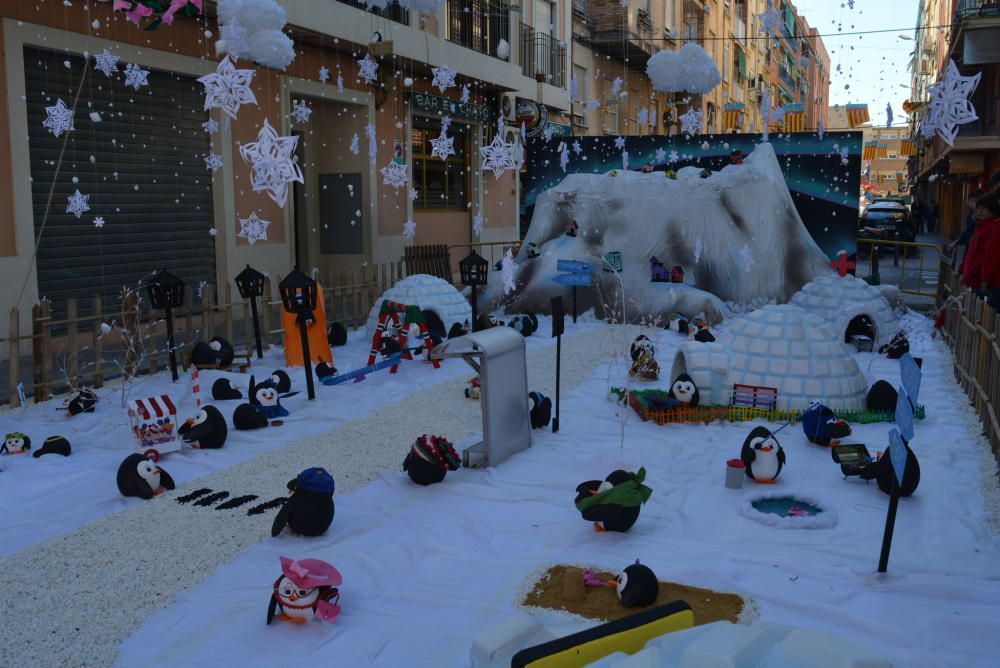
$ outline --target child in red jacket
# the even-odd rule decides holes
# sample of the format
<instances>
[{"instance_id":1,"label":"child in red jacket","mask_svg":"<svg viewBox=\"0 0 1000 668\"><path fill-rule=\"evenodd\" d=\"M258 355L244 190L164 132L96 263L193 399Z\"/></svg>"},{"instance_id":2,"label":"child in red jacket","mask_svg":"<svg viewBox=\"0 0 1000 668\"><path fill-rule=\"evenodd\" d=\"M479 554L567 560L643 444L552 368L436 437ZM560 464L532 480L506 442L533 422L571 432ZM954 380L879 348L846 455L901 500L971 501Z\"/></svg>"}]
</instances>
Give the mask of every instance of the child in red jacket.
<instances>
[{"instance_id":1,"label":"child in red jacket","mask_svg":"<svg viewBox=\"0 0 1000 668\"><path fill-rule=\"evenodd\" d=\"M982 249L980 264L979 287L982 294L987 297L988 303L995 309L1000 310L1000 198L995 194L986 196L982 199L993 198L983 206L992 214L992 224L988 229L988 237L984 236L981 243Z\"/></svg>"},{"instance_id":2,"label":"child in red jacket","mask_svg":"<svg viewBox=\"0 0 1000 668\"><path fill-rule=\"evenodd\" d=\"M982 296L987 296L986 292L990 287L990 279L996 282L996 287L1000 288L1000 236L994 232L1000 227L1000 199L993 193L982 196L976 203L976 215L978 219L962 269L964 284ZM989 279L983 277L984 266L989 273Z\"/></svg>"}]
</instances>

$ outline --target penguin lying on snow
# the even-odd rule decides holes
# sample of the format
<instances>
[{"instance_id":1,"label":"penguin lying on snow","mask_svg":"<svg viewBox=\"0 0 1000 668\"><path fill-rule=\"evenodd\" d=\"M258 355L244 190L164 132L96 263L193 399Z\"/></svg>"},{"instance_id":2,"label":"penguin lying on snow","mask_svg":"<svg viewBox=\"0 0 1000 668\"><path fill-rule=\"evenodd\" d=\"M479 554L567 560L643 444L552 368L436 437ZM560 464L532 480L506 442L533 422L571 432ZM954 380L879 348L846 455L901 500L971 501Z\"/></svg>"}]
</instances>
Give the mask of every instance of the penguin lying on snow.
<instances>
[{"instance_id":1,"label":"penguin lying on snow","mask_svg":"<svg viewBox=\"0 0 1000 668\"><path fill-rule=\"evenodd\" d=\"M12 455L24 453L30 450L31 446L31 439L26 435L19 432L16 432L7 434L3 443L0 447L0 454L5 455Z\"/></svg>"},{"instance_id":2,"label":"penguin lying on snow","mask_svg":"<svg viewBox=\"0 0 1000 668\"><path fill-rule=\"evenodd\" d=\"M687 373L681 373L674 381L671 385L667 396L691 407L698 406L700 399L700 395L696 386L692 378Z\"/></svg>"},{"instance_id":3,"label":"penguin lying on snow","mask_svg":"<svg viewBox=\"0 0 1000 668\"><path fill-rule=\"evenodd\" d=\"M287 483L291 496L279 511L273 523L271 533L273 537L278 536L286 525L292 532L307 536L319 536L326 532L332 523L335 512L333 497L336 482L324 468L314 467L303 471L294 479Z\"/></svg>"},{"instance_id":4,"label":"penguin lying on snow","mask_svg":"<svg viewBox=\"0 0 1000 668\"><path fill-rule=\"evenodd\" d=\"M47 454L57 454L66 457L70 456L71 452L71 447L70 443L65 437L59 436L51 436L45 440L42 447L32 454L35 459Z\"/></svg>"},{"instance_id":5,"label":"penguin lying on snow","mask_svg":"<svg viewBox=\"0 0 1000 668\"><path fill-rule=\"evenodd\" d=\"M525 337L531 336L538 328L538 321L536 316L531 313L522 313L514 316L509 323L508 326L514 329Z\"/></svg>"},{"instance_id":6,"label":"penguin lying on snow","mask_svg":"<svg viewBox=\"0 0 1000 668\"><path fill-rule=\"evenodd\" d=\"M213 383L211 392L213 400L219 401L232 400L238 400L243 398L242 392L230 380L223 378L219 378Z\"/></svg>"},{"instance_id":7,"label":"penguin lying on snow","mask_svg":"<svg viewBox=\"0 0 1000 668\"><path fill-rule=\"evenodd\" d=\"M551 399L538 392L533 391L529 393L529 397L531 404L529 411L531 428L536 429L548 426L551 420L552 408L552 404Z\"/></svg>"},{"instance_id":8,"label":"penguin lying on snow","mask_svg":"<svg viewBox=\"0 0 1000 668\"><path fill-rule=\"evenodd\" d=\"M745 440L742 449L741 456L747 477L761 483L771 483L776 480L785 462L785 454L781 446L768 429L762 426L758 426L753 429Z\"/></svg>"},{"instance_id":9,"label":"penguin lying on snow","mask_svg":"<svg viewBox=\"0 0 1000 668\"><path fill-rule=\"evenodd\" d=\"M584 519L593 522L596 531L606 531L627 532L637 520L640 512L641 505L647 501L652 492L650 488L644 485L645 469L641 467L637 473L632 473L621 470L617 470L608 475L605 481L592 480L579 484L575 504Z\"/></svg>"},{"instance_id":10,"label":"penguin lying on snow","mask_svg":"<svg viewBox=\"0 0 1000 668\"><path fill-rule=\"evenodd\" d=\"M619 599L624 607L647 607L656 601L659 593L659 584L655 573L648 567L637 561L626 568L616 577L616 591Z\"/></svg>"},{"instance_id":11,"label":"penguin lying on snow","mask_svg":"<svg viewBox=\"0 0 1000 668\"><path fill-rule=\"evenodd\" d=\"M314 559L304 559L296 561L283 556L280 559L282 574L275 582L267 613L267 624L270 625L275 616L283 620L295 623L304 623L315 617L328 622L334 621L340 612L338 587L342 584L342 577L335 567L323 561Z\"/></svg>"},{"instance_id":12,"label":"penguin lying on snow","mask_svg":"<svg viewBox=\"0 0 1000 668\"><path fill-rule=\"evenodd\" d=\"M204 366L209 367L217 366L223 368L229 367L234 360L235 352L232 345L224 338L217 336L212 338L210 342L199 341L194 344L191 351L190 358L191 364L200 367Z\"/></svg>"},{"instance_id":13,"label":"penguin lying on snow","mask_svg":"<svg viewBox=\"0 0 1000 668\"><path fill-rule=\"evenodd\" d=\"M190 444L193 448L214 449L220 448L224 445L228 432L228 428L225 418L217 408L207 404L194 418L189 419L179 427L178 432L184 442Z\"/></svg>"},{"instance_id":14,"label":"penguin lying on snow","mask_svg":"<svg viewBox=\"0 0 1000 668\"><path fill-rule=\"evenodd\" d=\"M816 401L811 401L808 409L803 414L801 418L804 433L810 442L828 447L834 440L846 437L852 433L849 424L837 418L833 410Z\"/></svg>"},{"instance_id":15,"label":"penguin lying on snow","mask_svg":"<svg viewBox=\"0 0 1000 668\"><path fill-rule=\"evenodd\" d=\"M315 370L316 377L319 379L336 376L337 374L337 369L323 360L316 365Z\"/></svg>"},{"instance_id":16,"label":"penguin lying on snow","mask_svg":"<svg viewBox=\"0 0 1000 668\"><path fill-rule=\"evenodd\" d=\"M97 394L92 390L88 388L80 388L72 394L69 398L65 400L64 405L69 416L74 416L84 412L89 413L94 412L98 399Z\"/></svg>"},{"instance_id":17,"label":"penguin lying on snow","mask_svg":"<svg viewBox=\"0 0 1000 668\"><path fill-rule=\"evenodd\" d=\"M461 466L461 460L451 443L442 437L423 435L415 441L403 462L403 467L412 481L419 485L425 486L441 482L446 476L447 471L455 471Z\"/></svg>"},{"instance_id":18,"label":"penguin lying on snow","mask_svg":"<svg viewBox=\"0 0 1000 668\"><path fill-rule=\"evenodd\" d=\"M268 426L268 419L258 407L252 404L246 403L237 406L233 414L233 426L238 430L249 430L261 428Z\"/></svg>"},{"instance_id":19,"label":"penguin lying on snow","mask_svg":"<svg viewBox=\"0 0 1000 668\"><path fill-rule=\"evenodd\" d=\"M897 359L910 350L909 342L905 334L901 330L893 336L888 343L880 347L878 352L885 355L890 359Z\"/></svg>"},{"instance_id":20,"label":"penguin lying on snow","mask_svg":"<svg viewBox=\"0 0 1000 668\"><path fill-rule=\"evenodd\" d=\"M123 496L130 497L135 496L148 500L166 490L171 490L175 488L174 481L168 473L159 467L149 458L137 453L127 456L120 465L117 474L117 485L120 492Z\"/></svg>"}]
</instances>

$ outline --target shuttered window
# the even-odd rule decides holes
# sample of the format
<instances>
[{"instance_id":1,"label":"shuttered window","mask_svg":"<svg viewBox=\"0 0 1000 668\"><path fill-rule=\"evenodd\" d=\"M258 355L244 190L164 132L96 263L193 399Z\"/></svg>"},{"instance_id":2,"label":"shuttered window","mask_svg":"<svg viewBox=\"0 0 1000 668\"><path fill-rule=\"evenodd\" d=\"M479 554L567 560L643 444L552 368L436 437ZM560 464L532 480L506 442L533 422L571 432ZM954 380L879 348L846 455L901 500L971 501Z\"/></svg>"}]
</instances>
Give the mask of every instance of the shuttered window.
<instances>
[{"instance_id":1,"label":"shuttered window","mask_svg":"<svg viewBox=\"0 0 1000 668\"><path fill-rule=\"evenodd\" d=\"M214 281L215 271L213 225L212 172L204 166L211 139L201 126L209 117L203 109L203 87L194 78L149 68L148 86L136 91L124 85L126 61L122 59L111 79L90 65L79 101L38 250L37 269L40 296L50 298L57 313L64 309L66 298L103 294L107 311L119 304L122 286L133 286L152 270L167 268L194 288L201 281ZM63 140L43 126L47 108L61 100L71 108L84 66L84 58L25 46L24 55L35 235L40 231ZM77 190L89 197L89 210L79 219L66 211L68 197ZM105 221L102 228L94 226L98 216ZM89 300L81 300L81 313L89 306ZM100 122L91 119L91 111L100 115Z\"/></svg>"}]
</instances>

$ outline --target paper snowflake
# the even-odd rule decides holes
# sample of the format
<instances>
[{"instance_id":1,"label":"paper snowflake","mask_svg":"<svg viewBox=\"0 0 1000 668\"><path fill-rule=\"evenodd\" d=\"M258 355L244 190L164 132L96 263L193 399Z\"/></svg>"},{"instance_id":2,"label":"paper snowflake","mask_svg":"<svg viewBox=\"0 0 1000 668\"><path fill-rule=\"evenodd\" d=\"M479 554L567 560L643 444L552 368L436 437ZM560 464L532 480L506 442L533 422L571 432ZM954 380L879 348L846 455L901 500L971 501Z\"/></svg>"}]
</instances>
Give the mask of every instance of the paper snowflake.
<instances>
[{"instance_id":1,"label":"paper snowflake","mask_svg":"<svg viewBox=\"0 0 1000 668\"><path fill-rule=\"evenodd\" d=\"M583 150L582 145L579 140L574 140L572 147L573 151L577 154L581 154Z\"/></svg>"},{"instance_id":2,"label":"paper snowflake","mask_svg":"<svg viewBox=\"0 0 1000 668\"><path fill-rule=\"evenodd\" d=\"M554 135L555 129L554 125L546 124L543 130L542 134L544 141L549 142Z\"/></svg>"},{"instance_id":3,"label":"paper snowflake","mask_svg":"<svg viewBox=\"0 0 1000 668\"><path fill-rule=\"evenodd\" d=\"M73 113L71 109L67 107L61 99L57 99L57 103L53 106L45 107L47 117L42 123L55 137L59 137L63 132L67 132L74 129L73 120Z\"/></svg>"},{"instance_id":4,"label":"paper snowflake","mask_svg":"<svg viewBox=\"0 0 1000 668\"><path fill-rule=\"evenodd\" d=\"M773 37L777 37L780 31L783 22L780 14L773 6L769 6L766 10L758 15L759 24L758 34L763 33L768 34Z\"/></svg>"},{"instance_id":5,"label":"paper snowflake","mask_svg":"<svg viewBox=\"0 0 1000 668\"><path fill-rule=\"evenodd\" d=\"M236 69L232 59L227 55L219 64L215 73L200 77L198 81L204 85L206 94L204 109L208 110L218 108L231 118L236 119L239 106L247 104L257 104L256 98L250 86L254 75L254 70L240 70Z\"/></svg>"},{"instance_id":6,"label":"paper snowflake","mask_svg":"<svg viewBox=\"0 0 1000 668\"><path fill-rule=\"evenodd\" d=\"M601 104L600 100L596 99L593 99L588 102L588 106L591 110L595 110L599 108Z\"/></svg>"},{"instance_id":7,"label":"paper snowflake","mask_svg":"<svg viewBox=\"0 0 1000 668\"><path fill-rule=\"evenodd\" d=\"M442 93L449 88L456 86L455 78L456 76L456 71L447 65L432 68L433 77L431 85L437 87Z\"/></svg>"},{"instance_id":8,"label":"paper snowflake","mask_svg":"<svg viewBox=\"0 0 1000 668\"><path fill-rule=\"evenodd\" d=\"M611 93L616 96L622 89L623 81L621 77L616 77L612 82Z\"/></svg>"},{"instance_id":9,"label":"paper snowflake","mask_svg":"<svg viewBox=\"0 0 1000 668\"><path fill-rule=\"evenodd\" d=\"M404 224L403 229L403 236L412 239L415 235L416 227L416 223L411 219L407 219Z\"/></svg>"},{"instance_id":10,"label":"paper snowflake","mask_svg":"<svg viewBox=\"0 0 1000 668\"><path fill-rule=\"evenodd\" d=\"M326 83L330 78L330 71L326 66L321 66L319 70L319 76L318 74L319 79L322 83Z\"/></svg>"},{"instance_id":11,"label":"paper snowflake","mask_svg":"<svg viewBox=\"0 0 1000 668\"><path fill-rule=\"evenodd\" d=\"M377 142L375 124L368 124L365 129L366 135L369 141L369 147L368 154L370 159L374 160L377 156Z\"/></svg>"},{"instance_id":12,"label":"paper snowflake","mask_svg":"<svg viewBox=\"0 0 1000 668\"><path fill-rule=\"evenodd\" d=\"M84 195L77 189L73 194L67 197L68 203L66 208L66 212L75 215L76 218L81 218L82 214L89 210L89 195Z\"/></svg>"},{"instance_id":13,"label":"paper snowflake","mask_svg":"<svg viewBox=\"0 0 1000 668\"><path fill-rule=\"evenodd\" d=\"M352 137L349 149L353 155L358 155L360 152L360 139L356 132Z\"/></svg>"},{"instance_id":14,"label":"paper snowflake","mask_svg":"<svg viewBox=\"0 0 1000 668\"><path fill-rule=\"evenodd\" d=\"M213 134L219 131L219 126L216 120L210 118L210 119L202 124L203 129L206 133Z\"/></svg>"},{"instance_id":15,"label":"paper snowflake","mask_svg":"<svg viewBox=\"0 0 1000 668\"><path fill-rule=\"evenodd\" d=\"M93 223L95 227L96 228L100 229L101 227L102 229L105 224L105 220L103 217L97 216L99 217L94 218Z\"/></svg>"},{"instance_id":16,"label":"paper snowflake","mask_svg":"<svg viewBox=\"0 0 1000 668\"><path fill-rule=\"evenodd\" d=\"M110 78L113 72L118 72L117 63L120 57L114 56L106 47L101 53L95 56L95 63L94 68L99 71L105 74L106 77Z\"/></svg>"},{"instance_id":17,"label":"paper snowflake","mask_svg":"<svg viewBox=\"0 0 1000 668\"><path fill-rule=\"evenodd\" d=\"M887 116L886 127L889 128L892 126L893 118L893 112L891 103L887 103L886 112Z\"/></svg>"},{"instance_id":18,"label":"paper snowflake","mask_svg":"<svg viewBox=\"0 0 1000 668\"><path fill-rule=\"evenodd\" d=\"M511 153L512 161L516 170L520 170L524 163L525 157L524 145L520 142L516 141L511 144L512 148Z\"/></svg>"},{"instance_id":19,"label":"paper snowflake","mask_svg":"<svg viewBox=\"0 0 1000 668\"><path fill-rule=\"evenodd\" d=\"M210 152L208 156L204 158L206 169L210 169L214 172L223 167L224 163L221 155Z\"/></svg>"},{"instance_id":20,"label":"paper snowflake","mask_svg":"<svg viewBox=\"0 0 1000 668\"><path fill-rule=\"evenodd\" d=\"M513 145L503 141L504 127L501 120L499 129L492 141L488 146L482 146L479 150L483 159L481 169L484 171L489 170L493 172L497 181L505 171L515 169L512 153Z\"/></svg>"},{"instance_id":21,"label":"paper snowflake","mask_svg":"<svg viewBox=\"0 0 1000 668\"><path fill-rule=\"evenodd\" d=\"M560 142L558 149L559 151L559 163L561 168L564 173L567 171L567 167L569 163L569 148L564 142Z\"/></svg>"},{"instance_id":22,"label":"paper snowflake","mask_svg":"<svg viewBox=\"0 0 1000 668\"><path fill-rule=\"evenodd\" d=\"M698 134L702 128L702 123L703 113L692 108L683 115L679 117L681 124L681 132L686 134L693 135Z\"/></svg>"},{"instance_id":23,"label":"paper snowflake","mask_svg":"<svg viewBox=\"0 0 1000 668\"><path fill-rule=\"evenodd\" d=\"M393 160L379 170L383 177L383 185L390 185L396 190L407 185L408 179L406 165L400 164Z\"/></svg>"},{"instance_id":24,"label":"paper snowflake","mask_svg":"<svg viewBox=\"0 0 1000 668\"><path fill-rule=\"evenodd\" d=\"M342 74L338 73L337 78L336 86L339 93L344 93L344 80Z\"/></svg>"},{"instance_id":25,"label":"paper snowflake","mask_svg":"<svg viewBox=\"0 0 1000 668\"><path fill-rule=\"evenodd\" d=\"M679 161L680 157L677 151L676 150L672 150L669 155L668 160L669 163L673 163Z\"/></svg>"},{"instance_id":26,"label":"paper snowflake","mask_svg":"<svg viewBox=\"0 0 1000 668\"><path fill-rule=\"evenodd\" d=\"M476 213L473 218L473 227L474 233L477 237L481 236L483 229L484 224L484 220L481 213Z\"/></svg>"},{"instance_id":27,"label":"paper snowflake","mask_svg":"<svg viewBox=\"0 0 1000 668\"><path fill-rule=\"evenodd\" d=\"M470 96L470 84L463 84L461 89L461 93L460 102L464 104L469 102Z\"/></svg>"},{"instance_id":28,"label":"paper snowflake","mask_svg":"<svg viewBox=\"0 0 1000 668\"><path fill-rule=\"evenodd\" d=\"M655 162L662 163L666 158L666 153L664 149L660 148L655 151Z\"/></svg>"},{"instance_id":29,"label":"paper snowflake","mask_svg":"<svg viewBox=\"0 0 1000 668\"><path fill-rule=\"evenodd\" d=\"M290 116L297 122L303 124L308 123L310 117L313 112L304 100L297 100L293 102L293 108Z\"/></svg>"},{"instance_id":30,"label":"paper snowflake","mask_svg":"<svg viewBox=\"0 0 1000 668\"><path fill-rule=\"evenodd\" d=\"M258 135L258 141L240 146L240 153L244 161L252 166L252 185L254 191L265 191L280 206L284 207L287 197L287 187L290 182L304 183L303 175L294 155L299 137L280 137L265 118L264 124Z\"/></svg>"},{"instance_id":31,"label":"paper snowflake","mask_svg":"<svg viewBox=\"0 0 1000 668\"><path fill-rule=\"evenodd\" d=\"M441 121L441 133L446 134L452 122L451 116L447 115L442 116Z\"/></svg>"},{"instance_id":32,"label":"paper snowflake","mask_svg":"<svg viewBox=\"0 0 1000 668\"><path fill-rule=\"evenodd\" d=\"M826 129L824 123L819 120L817 129L818 139L823 140Z\"/></svg>"},{"instance_id":33,"label":"paper snowflake","mask_svg":"<svg viewBox=\"0 0 1000 668\"><path fill-rule=\"evenodd\" d=\"M979 118L969 98L978 86L982 73L967 77L961 75L954 61L950 61L944 78L928 88L930 100L923 124L932 128L949 146L953 146L954 139L958 132L958 125L971 122ZM933 134L922 127L921 132L927 137Z\"/></svg>"},{"instance_id":34,"label":"paper snowflake","mask_svg":"<svg viewBox=\"0 0 1000 668\"><path fill-rule=\"evenodd\" d=\"M625 145L625 138L621 136L617 136L614 141L615 148L620 150L624 149Z\"/></svg>"},{"instance_id":35,"label":"paper snowflake","mask_svg":"<svg viewBox=\"0 0 1000 668\"><path fill-rule=\"evenodd\" d=\"M358 76L367 83L374 83L377 79L377 71L379 67L378 63L370 58L369 54L366 54L363 59L356 61L359 69Z\"/></svg>"},{"instance_id":36,"label":"paper snowflake","mask_svg":"<svg viewBox=\"0 0 1000 668\"><path fill-rule=\"evenodd\" d=\"M151 73L147 70L144 70L134 63L129 63L125 69L125 86L130 87L137 91L144 86L148 86L148 75Z\"/></svg>"},{"instance_id":37,"label":"paper snowflake","mask_svg":"<svg viewBox=\"0 0 1000 668\"><path fill-rule=\"evenodd\" d=\"M239 218L240 228L238 236L246 239L250 245L254 245L258 241L263 240L267 241L267 229L271 222L260 218L253 211L247 219Z\"/></svg>"},{"instance_id":38,"label":"paper snowflake","mask_svg":"<svg viewBox=\"0 0 1000 668\"><path fill-rule=\"evenodd\" d=\"M411 201L416 201L419 197L419 190L415 188L411 188L409 196Z\"/></svg>"},{"instance_id":39,"label":"paper snowflake","mask_svg":"<svg viewBox=\"0 0 1000 668\"><path fill-rule=\"evenodd\" d=\"M503 284L504 294L512 292L516 287L516 279L517 265L513 258L511 249L508 248L501 262L501 272Z\"/></svg>"},{"instance_id":40,"label":"paper snowflake","mask_svg":"<svg viewBox=\"0 0 1000 668\"><path fill-rule=\"evenodd\" d=\"M446 160L450 155L454 155L455 153L453 146L454 137L449 137L444 132L437 138L430 141L432 148L431 157L439 157L443 160Z\"/></svg>"}]
</instances>

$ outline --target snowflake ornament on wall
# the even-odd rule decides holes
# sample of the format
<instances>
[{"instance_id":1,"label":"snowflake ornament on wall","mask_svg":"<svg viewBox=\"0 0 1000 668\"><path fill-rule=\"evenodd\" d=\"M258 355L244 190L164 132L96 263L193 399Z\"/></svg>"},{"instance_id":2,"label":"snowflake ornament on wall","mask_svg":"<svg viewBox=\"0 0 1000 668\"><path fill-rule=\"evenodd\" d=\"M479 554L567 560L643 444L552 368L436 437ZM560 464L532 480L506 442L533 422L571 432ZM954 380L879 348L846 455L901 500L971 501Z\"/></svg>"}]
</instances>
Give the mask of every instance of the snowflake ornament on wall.
<instances>
[{"instance_id":1,"label":"snowflake ornament on wall","mask_svg":"<svg viewBox=\"0 0 1000 668\"><path fill-rule=\"evenodd\" d=\"M681 132L690 135L696 135L702 130L702 123L703 113L692 108L679 118L681 125Z\"/></svg>"},{"instance_id":2,"label":"snowflake ornament on wall","mask_svg":"<svg viewBox=\"0 0 1000 668\"><path fill-rule=\"evenodd\" d=\"M358 65L358 76L367 83L374 83L377 79L377 71L379 67L378 63L370 58L369 54L366 54L363 59L356 61Z\"/></svg>"},{"instance_id":3,"label":"snowflake ornament on wall","mask_svg":"<svg viewBox=\"0 0 1000 668\"><path fill-rule=\"evenodd\" d=\"M469 102L470 98L470 84L463 84L461 88L461 93L460 102L464 104Z\"/></svg>"},{"instance_id":4,"label":"snowflake ornament on wall","mask_svg":"<svg viewBox=\"0 0 1000 668\"><path fill-rule=\"evenodd\" d=\"M104 227L105 223L105 219L99 216L95 217L93 221L94 227L100 229Z\"/></svg>"},{"instance_id":5,"label":"snowflake ornament on wall","mask_svg":"<svg viewBox=\"0 0 1000 668\"><path fill-rule=\"evenodd\" d=\"M771 5L765 11L757 15L759 22L758 34L763 33L767 34L773 37L777 37L781 29L782 21L780 13Z\"/></svg>"},{"instance_id":6,"label":"snowflake ornament on wall","mask_svg":"<svg viewBox=\"0 0 1000 668\"><path fill-rule=\"evenodd\" d=\"M655 160L657 163L661 163L665 161L666 157L666 153L664 149L660 148L655 151Z\"/></svg>"},{"instance_id":7,"label":"snowflake ornament on wall","mask_svg":"<svg viewBox=\"0 0 1000 668\"><path fill-rule=\"evenodd\" d=\"M454 155L455 153L453 146L454 137L449 137L444 132L437 138L430 141L432 148L431 156L440 158L445 161L450 155Z\"/></svg>"},{"instance_id":8,"label":"snowflake ornament on wall","mask_svg":"<svg viewBox=\"0 0 1000 668\"><path fill-rule=\"evenodd\" d=\"M564 173L567 171L567 167L569 163L570 158L569 153L569 148L564 142L560 142L558 149L559 151L559 163L561 168Z\"/></svg>"},{"instance_id":9,"label":"snowflake ornament on wall","mask_svg":"<svg viewBox=\"0 0 1000 668\"><path fill-rule=\"evenodd\" d=\"M130 87L137 91L142 87L148 86L148 75L151 73L147 70L144 70L134 63L131 63L126 66L125 73L125 86Z\"/></svg>"},{"instance_id":10,"label":"snowflake ornament on wall","mask_svg":"<svg viewBox=\"0 0 1000 668\"><path fill-rule=\"evenodd\" d=\"M380 172L383 176L383 185L390 185L396 190L407 185L408 179L406 171L407 167L394 161L390 161L385 167L380 168Z\"/></svg>"},{"instance_id":11,"label":"snowflake ornament on wall","mask_svg":"<svg viewBox=\"0 0 1000 668\"><path fill-rule=\"evenodd\" d=\"M206 168L214 172L224 166L224 163L221 155L210 152L208 156L204 157Z\"/></svg>"},{"instance_id":12,"label":"snowflake ornament on wall","mask_svg":"<svg viewBox=\"0 0 1000 668\"><path fill-rule=\"evenodd\" d=\"M68 205L67 203L66 212L74 215L77 219L81 218L82 214L90 210L89 203L89 195L84 195L77 189L73 194L67 197Z\"/></svg>"},{"instance_id":13,"label":"snowflake ornament on wall","mask_svg":"<svg viewBox=\"0 0 1000 668\"><path fill-rule=\"evenodd\" d=\"M67 107L61 99L57 99L57 104L45 108L47 116L42 125L50 131L55 137L59 137L63 132L67 132L74 129L73 120L73 113L71 109Z\"/></svg>"},{"instance_id":14,"label":"snowflake ornament on wall","mask_svg":"<svg viewBox=\"0 0 1000 668\"><path fill-rule=\"evenodd\" d=\"M219 128L218 122L211 118L202 124L203 129L206 133L211 134L218 132Z\"/></svg>"},{"instance_id":15,"label":"snowflake ornament on wall","mask_svg":"<svg viewBox=\"0 0 1000 668\"><path fill-rule=\"evenodd\" d=\"M215 73L200 77L197 81L204 85L206 96L204 106L205 110L219 108L232 119L236 119L239 107L246 104L257 104L257 100L250 86L254 75L254 70L237 70L231 58L228 54L219 64Z\"/></svg>"},{"instance_id":16,"label":"snowflake ornament on wall","mask_svg":"<svg viewBox=\"0 0 1000 668\"><path fill-rule=\"evenodd\" d=\"M405 221L403 228L403 233L404 237L412 239L415 235L416 225L412 218Z\"/></svg>"},{"instance_id":17,"label":"snowflake ornament on wall","mask_svg":"<svg viewBox=\"0 0 1000 668\"><path fill-rule=\"evenodd\" d=\"M252 166L252 183L254 191L265 191L280 206L284 207L287 197L287 185L293 181L304 183L303 175L294 155L299 137L280 137L265 118L264 124L258 135L258 141L240 146L240 153L244 161Z\"/></svg>"},{"instance_id":18,"label":"snowflake ornament on wall","mask_svg":"<svg viewBox=\"0 0 1000 668\"><path fill-rule=\"evenodd\" d=\"M106 77L110 78L113 72L118 72L117 63L120 57L114 56L106 47L102 52L94 57L95 61L94 68L99 71L105 74Z\"/></svg>"},{"instance_id":19,"label":"snowflake ornament on wall","mask_svg":"<svg viewBox=\"0 0 1000 668\"><path fill-rule=\"evenodd\" d=\"M360 152L360 139L356 132L354 133L351 140L349 148L350 152L354 155L358 155Z\"/></svg>"},{"instance_id":20,"label":"snowflake ornament on wall","mask_svg":"<svg viewBox=\"0 0 1000 668\"><path fill-rule=\"evenodd\" d=\"M962 76L953 60L949 64L943 79L927 88L930 100L921 129L923 136L927 139L936 132L949 146L953 146L959 125L977 120L978 116L974 107L969 98L975 90L982 76L981 71L970 77Z\"/></svg>"},{"instance_id":21,"label":"snowflake ornament on wall","mask_svg":"<svg viewBox=\"0 0 1000 668\"><path fill-rule=\"evenodd\" d=\"M321 66L319 70L319 76L318 74L319 79L322 83L326 83L330 78L330 71L326 66Z\"/></svg>"},{"instance_id":22,"label":"snowflake ornament on wall","mask_svg":"<svg viewBox=\"0 0 1000 668\"><path fill-rule=\"evenodd\" d=\"M449 88L456 86L455 78L457 71L446 65L439 67L432 67L433 76L432 85L438 88L442 93Z\"/></svg>"},{"instance_id":23,"label":"snowflake ornament on wall","mask_svg":"<svg viewBox=\"0 0 1000 668\"><path fill-rule=\"evenodd\" d=\"M616 149L621 150L625 148L625 138L621 136L617 136L614 141L614 146L615 144Z\"/></svg>"},{"instance_id":24,"label":"snowflake ornament on wall","mask_svg":"<svg viewBox=\"0 0 1000 668\"><path fill-rule=\"evenodd\" d=\"M303 124L308 123L310 117L313 112L304 100L295 100L293 103L293 108L290 116L298 123Z\"/></svg>"},{"instance_id":25,"label":"snowflake ornament on wall","mask_svg":"<svg viewBox=\"0 0 1000 668\"><path fill-rule=\"evenodd\" d=\"M490 144L479 148L483 161L481 167L482 171L492 171L497 181L505 171L515 169L513 158L513 145L503 141L504 125L501 118L498 131Z\"/></svg>"},{"instance_id":26,"label":"snowflake ornament on wall","mask_svg":"<svg viewBox=\"0 0 1000 668\"><path fill-rule=\"evenodd\" d=\"M262 240L267 241L267 231L270 221L259 218L256 212L252 212L249 217L245 219L239 217L240 229L238 236L246 239L249 245L253 245L258 241Z\"/></svg>"},{"instance_id":27,"label":"snowflake ornament on wall","mask_svg":"<svg viewBox=\"0 0 1000 668\"><path fill-rule=\"evenodd\" d=\"M476 213L473 218L473 227L474 233L477 237L481 236L483 230L484 222L483 216L479 213Z\"/></svg>"}]
</instances>

